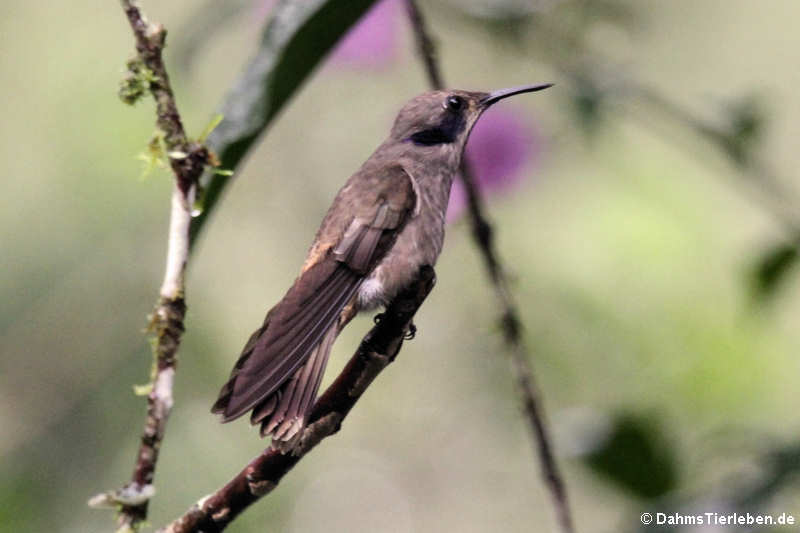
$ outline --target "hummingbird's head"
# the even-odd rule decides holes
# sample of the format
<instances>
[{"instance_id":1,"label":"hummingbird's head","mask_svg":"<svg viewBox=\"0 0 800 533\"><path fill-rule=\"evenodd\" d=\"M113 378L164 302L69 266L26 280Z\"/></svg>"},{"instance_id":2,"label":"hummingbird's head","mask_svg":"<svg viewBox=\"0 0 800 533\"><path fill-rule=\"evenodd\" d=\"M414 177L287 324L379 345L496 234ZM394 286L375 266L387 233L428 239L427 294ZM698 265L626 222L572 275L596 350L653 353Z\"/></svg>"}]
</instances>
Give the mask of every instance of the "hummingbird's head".
<instances>
[{"instance_id":1,"label":"hummingbird's head","mask_svg":"<svg viewBox=\"0 0 800 533\"><path fill-rule=\"evenodd\" d=\"M553 84L541 84L504 89L488 93L457 90L426 92L412 99L402 108L395 121L391 134L392 141L411 143L418 146L439 146L463 149L473 125L484 111L493 104L500 100L517 94L542 90Z\"/></svg>"}]
</instances>

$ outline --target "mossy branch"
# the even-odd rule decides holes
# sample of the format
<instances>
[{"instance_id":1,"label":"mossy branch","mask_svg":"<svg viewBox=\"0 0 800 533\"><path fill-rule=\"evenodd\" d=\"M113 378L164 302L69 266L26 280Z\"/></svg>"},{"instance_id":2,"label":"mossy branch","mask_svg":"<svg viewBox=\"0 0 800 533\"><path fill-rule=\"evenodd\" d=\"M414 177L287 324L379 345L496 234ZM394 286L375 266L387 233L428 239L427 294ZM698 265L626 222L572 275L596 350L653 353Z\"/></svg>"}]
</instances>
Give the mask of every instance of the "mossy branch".
<instances>
[{"instance_id":1,"label":"mossy branch","mask_svg":"<svg viewBox=\"0 0 800 533\"><path fill-rule=\"evenodd\" d=\"M160 448L165 434L167 421L173 404L172 391L178 350L183 332L186 309L184 277L189 253L189 233L192 206L197 190L197 181L204 169L213 159L203 144L187 139L162 57L167 33L161 24L148 22L132 0L121 0L122 5L134 34L137 56L128 62L128 70L120 88L120 98L131 105L149 93L156 102L156 126L163 138L167 156L174 176L166 267L158 301L152 314L149 328L154 336L155 373L147 397L147 413L131 481L122 488L95 496L90 501L91 506L112 506L119 509L118 531L135 531L147 517L148 502L154 493L153 481Z\"/></svg>"}]
</instances>

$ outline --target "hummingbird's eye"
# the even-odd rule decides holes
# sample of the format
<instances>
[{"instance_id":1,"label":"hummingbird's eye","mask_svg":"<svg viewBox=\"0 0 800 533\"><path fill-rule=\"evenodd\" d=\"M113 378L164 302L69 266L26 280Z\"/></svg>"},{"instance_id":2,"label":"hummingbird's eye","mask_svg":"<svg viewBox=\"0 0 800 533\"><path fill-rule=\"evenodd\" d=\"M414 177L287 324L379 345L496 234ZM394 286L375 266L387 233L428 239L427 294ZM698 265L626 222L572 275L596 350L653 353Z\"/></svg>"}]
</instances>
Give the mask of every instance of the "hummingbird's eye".
<instances>
[{"instance_id":1,"label":"hummingbird's eye","mask_svg":"<svg viewBox=\"0 0 800 533\"><path fill-rule=\"evenodd\" d=\"M464 100L460 97L455 95L451 95L447 97L444 105L445 109L452 111L458 111L462 109L464 105Z\"/></svg>"}]
</instances>

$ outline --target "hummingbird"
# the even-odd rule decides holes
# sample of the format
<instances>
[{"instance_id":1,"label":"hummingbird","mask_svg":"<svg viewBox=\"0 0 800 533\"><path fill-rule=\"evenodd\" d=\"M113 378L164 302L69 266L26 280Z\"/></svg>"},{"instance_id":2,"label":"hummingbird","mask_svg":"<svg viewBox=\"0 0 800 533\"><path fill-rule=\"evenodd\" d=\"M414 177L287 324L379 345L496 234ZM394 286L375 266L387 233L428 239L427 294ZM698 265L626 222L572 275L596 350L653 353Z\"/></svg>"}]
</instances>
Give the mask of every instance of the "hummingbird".
<instances>
[{"instance_id":1,"label":"hummingbird","mask_svg":"<svg viewBox=\"0 0 800 533\"><path fill-rule=\"evenodd\" d=\"M260 425L260 436L271 436L275 447L291 449L301 434L318 391L331 349L339 333L357 313L387 305L400 291L414 281L421 267L434 265L443 247L446 210L452 184L471 130L483 112L498 101L514 95L547 89L551 84L521 86L489 92L438 90L417 95L402 107L387 138L341 188L323 220L298 277L283 298L267 314L263 324L251 335L211 410L227 422L250 412L251 425Z\"/></svg>"}]
</instances>

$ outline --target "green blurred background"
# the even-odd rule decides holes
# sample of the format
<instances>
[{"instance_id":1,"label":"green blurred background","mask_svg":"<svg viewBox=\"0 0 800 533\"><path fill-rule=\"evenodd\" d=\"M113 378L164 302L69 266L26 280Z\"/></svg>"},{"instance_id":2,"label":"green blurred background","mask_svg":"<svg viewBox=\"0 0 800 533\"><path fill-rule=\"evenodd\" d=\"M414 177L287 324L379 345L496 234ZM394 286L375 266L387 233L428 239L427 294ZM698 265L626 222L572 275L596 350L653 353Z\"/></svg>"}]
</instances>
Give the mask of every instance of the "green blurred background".
<instances>
[{"instance_id":1,"label":"green blurred background","mask_svg":"<svg viewBox=\"0 0 800 533\"><path fill-rule=\"evenodd\" d=\"M484 89L555 80L557 88L513 103L542 135L543 153L511 194L489 200L501 255L508 265L579 531L636 531L640 513L681 509L800 514L797 472L800 468L798 276L790 271L765 294L753 273L766 253L794 238L758 200L765 184L751 166L730 156L697 124L736 125L737 102L753 102L760 134L745 148L774 173L787 212L800 208L796 173L800 132L799 4L792 0L553 2L444 2L421 2L438 41L447 81L460 88ZM149 100L129 109L115 96L123 67L133 50L133 38L118 2L4 2L0 7L0 80L5 95L0 133L6 188L0 199L0 531L110 531L113 515L86 507L89 495L121 485L131 475L145 402L131 387L148 381L151 355L143 327L157 295L164 264L171 176L162 170L143 177L141 154L155 127ZM314 451L271 494L234 522L230 531L511 532L555 530L555 523L501 344L495 302L464 218L450 225L436 288L417 316L418 335L366 394L338 434ZM357 69L324 64L296 96L235 178L202 236L190 267L187 294L189 308L176 383L176 401L159 462L149 522L159 527L226 481L266 445L244 420L222 427L208 409L246 338L294 278L318 224L337 189L383 139L399 106L427 86L406 22L398 10L398 55L381 68ZM170 30L166 60L189 135L199 135L257 43L265 8L254 3L232 2L234 13L191 46L191 67L184 56L200 12L213 19L223 3L145 2L145 12ZM363 316L342 335L334 350L326 383L337 373L371 322ZM631 85L655 91L687 114L677 121L674 108L630 92Z\"/></svg>"}]
</instances>

